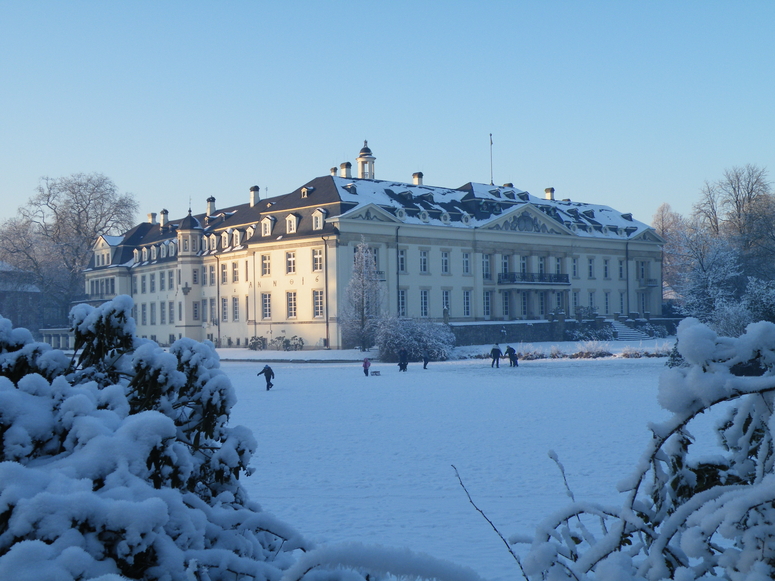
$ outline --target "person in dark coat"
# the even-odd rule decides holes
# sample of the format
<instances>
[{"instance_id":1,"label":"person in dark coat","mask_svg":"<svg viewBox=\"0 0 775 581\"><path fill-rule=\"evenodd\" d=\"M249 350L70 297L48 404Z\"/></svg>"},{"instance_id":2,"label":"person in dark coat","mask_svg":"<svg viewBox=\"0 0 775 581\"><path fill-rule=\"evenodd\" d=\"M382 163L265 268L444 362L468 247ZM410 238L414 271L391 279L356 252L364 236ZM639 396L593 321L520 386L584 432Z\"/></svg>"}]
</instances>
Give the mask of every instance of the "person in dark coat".
<instances>
[{"instance_id":1,"label":"person in dark coat","mask_svg":"<svg viewBox=\"0 0 775 581\"><path fill-rule=\"evenodd\" d=\"M518 367L518 359L517 354L514 348L509 345L506 349L505 352L509 360L509 367Z\"/></svg>"},{"instance_id":2,"label":"person in dark coat","mask_svg":"<svg viewBox=\"0 0 775 581\"><path fill-rule=\"evenodd\" d=\"M275 377L273 370L266 364L263 369L256 376L264 375L266 380L266 391L270 390L273 386L273 383L270 381Z\"/></svg>"},{"instance_id":3,"label":"person in dark coat","mask_svg":"<svg viewBox=\"0 0 775 581\"><path fill-rule=\"evenodd\" d=\"M371 363L369 359L368 358L364 358L362 366L363 366L364 375L367 377L369 376L369 369L371 365Z\"/></svg>"},{"instance_id":4,"label":"person in dark coat","mask_svg":"<svg viewBox=\"0 0 775 581\"><path fill-rule=\"evenodd\" d=\"M400 349L398 354L399 356L399 361L398 366L400 371L406 372L408 364L408 354L406 348Z\"/></svg>"},{"instance_id":5,"label":"person in dark coat","mask_svg":"<svg viewBox=\"0 0 775 581\"><path fill-rule=\"evenodd\" d=\"M429 353L427 349L424 349L422 353L423 367L423 369L427 369L427 365L430 361L430 357Z\"/></svg>"},{"instance_id":6,"label":"person in dark coat","mask_svg":"<svg viewBox=\"0 0 775 581\"><path fill-rule=\"evenodd\" d=\"M490 354L492 359L491 367L499 368L499 360L503 354L499 347L500 346L496 343L491 350Z\"/></svg>"}]
</instances>

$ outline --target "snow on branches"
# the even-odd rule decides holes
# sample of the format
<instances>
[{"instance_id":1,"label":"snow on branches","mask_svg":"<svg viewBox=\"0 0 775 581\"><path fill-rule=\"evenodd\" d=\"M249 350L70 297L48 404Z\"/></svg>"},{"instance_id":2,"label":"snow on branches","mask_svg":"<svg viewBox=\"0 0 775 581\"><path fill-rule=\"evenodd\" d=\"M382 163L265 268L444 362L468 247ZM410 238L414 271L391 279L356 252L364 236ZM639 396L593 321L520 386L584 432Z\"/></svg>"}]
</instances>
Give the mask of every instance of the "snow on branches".
<instances>
[{"instance_id":1,"label":"snow on branches","mask_svg":"<svg viewBox=\"0 0 775 581\"><path fill-rule=\"evenodd\" d=\"M167 354L153 342L135 338L129 297L120 297L96 309L81 305L70 313L78 350L73 358L34 341L28 332L12 329L9 320L0 319L0 513L0 579L87 579L110 575L130 578L184 580L195 574L201 579L277 579L294 560L290 552L306 544L294 530L249 501L238 479L246 471L257 443L247 428L226 426L230 411L236 400L230 381L219 369L218 357L211 344L180 339Z\"/></svg>"},{"instance_id":2,"label":"snow on branches","mask_svg":"<svg viewBox=\"0 0 775 581\"><path fill-rule=\"evenodd\" d=\"M696 319L685 319L678 328L678 345L685 364L667 369L660 380L659 403L674 415L662 424L651 425L652 439L633 474L618 486L626 498L622 507L607 507L578 501L544 520L522 562L529 579L608 581L673 579L684 581L699 579L762 580L775 578L775 459L772 428L775 381L775 324L764 322L751 324L740 338L721 337ZM718 451L714 456L695 457L689 453L694 440L689 428L695 418L708 412L717 417ZM512 542L524 542L524 538L513 537Z\"/></svg>"}]
</instances>

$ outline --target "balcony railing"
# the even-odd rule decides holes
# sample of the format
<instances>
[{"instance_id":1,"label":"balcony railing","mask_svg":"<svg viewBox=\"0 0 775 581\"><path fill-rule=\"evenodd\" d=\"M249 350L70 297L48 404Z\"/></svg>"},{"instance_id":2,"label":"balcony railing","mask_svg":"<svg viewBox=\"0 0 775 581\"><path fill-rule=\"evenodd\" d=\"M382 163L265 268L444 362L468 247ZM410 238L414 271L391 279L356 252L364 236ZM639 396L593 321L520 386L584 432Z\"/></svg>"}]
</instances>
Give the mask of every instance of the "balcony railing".
<instances>
[{"instance_id":1,"label":"balcony railing","mask_svg":"<svg viewBox=\"0 0 775 581\"><path fill-rule=\"evenodd\" d=\"M498 274L498 284L528 284L532 283L547 284L570 284L569 279L569 275L565 274L541 273L512 272L508 273L502 273Z\"/></svg>"}]
</instances>

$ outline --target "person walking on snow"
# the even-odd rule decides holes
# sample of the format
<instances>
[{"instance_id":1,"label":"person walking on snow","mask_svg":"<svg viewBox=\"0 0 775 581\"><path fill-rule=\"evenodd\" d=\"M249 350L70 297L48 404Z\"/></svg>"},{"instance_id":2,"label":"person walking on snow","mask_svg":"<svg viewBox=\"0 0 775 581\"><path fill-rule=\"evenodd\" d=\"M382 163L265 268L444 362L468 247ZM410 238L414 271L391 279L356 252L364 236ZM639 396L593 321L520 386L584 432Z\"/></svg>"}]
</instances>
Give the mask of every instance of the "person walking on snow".
<instances>
[{"instance_id":1,"label":"person walking on snow","mask_svg":"<svg viewBox=\"0 0 775 581\"><path fill-rule=\"evenodd\" d=\"M368 358L364 358L362 366L363 366L364 375L368 377L369 375L369 368L371 364Z\"/></svg>"},{"instance_id":2,"label":"person walking on snow","mask_svg":"<svg viewBox=\"0 0 775 581\"><path fill-rule=\"evenodd\" d=\"M506 349L505 352L509 360L509 367L518 367L518 359L517 354L514 348L509 345Z\"/></svg>"},{"instance_id":3,"label":"person walking on snow","mask_svg":"<svg viewBox=\"0 0 775 581\"><path fill-rule=\"evenodd\" d=\"M272 369L266 364L263 369L256 376L264 375L266 380L266 391L270 390L273 386L273 384L271 381L274 377L274 373Z\"/></svg>"},{"instance_id":4,"label":"person walking on snow","mask_svg":"<svg viewBox=\"0 0 775 581\"><path fill-rule=\"evenodd\" d=\"M422 353L423 367L423 369L427 369L427 365L430 361L430 357L429 353L427 349L424 349Z\"/></svg>"},{"instance_id":5,"label":"person walking on snow","mask_svg":"<svg viewBox=\"0 0 775 581\"><path fill-rule=\"evenodd\" d=\"M491 368L494 367L499 368L499 360L503 355L497 342L491 350L490 354L492 359Z\"/></svg>"},{"instance_id":6,"label":"person walking on snow","mask_svg":"<svg viewBox=\"0 0 775 581\"><path fill-rule=\"evenodd\" d=\"M399 356L399 361L398 366L400 371L406 372L408 364L408 354L406 348L400 349L398 354Z\"/></svg>"}]
</instances>

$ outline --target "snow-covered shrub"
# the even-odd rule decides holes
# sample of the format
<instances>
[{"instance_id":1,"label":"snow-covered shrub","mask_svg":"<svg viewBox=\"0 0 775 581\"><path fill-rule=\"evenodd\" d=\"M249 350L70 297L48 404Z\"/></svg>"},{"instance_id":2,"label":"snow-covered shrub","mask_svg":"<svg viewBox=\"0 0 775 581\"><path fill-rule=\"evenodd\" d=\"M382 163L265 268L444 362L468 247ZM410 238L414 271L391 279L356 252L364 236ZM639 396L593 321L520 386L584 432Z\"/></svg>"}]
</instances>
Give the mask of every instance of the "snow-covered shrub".
<instances>
[{"instance_id":1,"label":"snow-covered shrub","mask_svg":"<svg viewBox=\"0 0 775 581\"><path fill-rule=\"evenodd\" d=\"M425 350L432 360L447 360L455 343L455 335L447 325L432 322L422 319L412 319L400 318L392 316L383 318L379 320L376 332L376 344L379 348L381 360L388 362L398 361L398 352L402 349L406 349L410 360L419 360Z\"/></svg>"},{"instance_id":2,"label":"snow-covered shrub","mask_svg":"<svg viewBox=\"0 0 775 581\"><path fill-rule=\"evenodd\" d=\"M775 446L773 436L775 401L775 324L767 322L752 323L739 338L720 337L707 326L690 317L679 324L677 345L684 364L668 368L660 378L658 399L662 407L673 414L667 421L649 426L653 435L634 473L618 485L625 498L620 508L577 501L552 515L540 525L528 551L519 561L526 579L601 581L673 579L683 581L702 579L766 580L775 578ZM694 420L710 411L722 416L716 425L718 450L698 457L690 453L694 439L691 433ZM524 537L514 536L511 543L525 543Z\"/></svg>"},{"instance_id":3,"label":"snow-covered shrub","mask_svg":"<svg viewBox=\"0 0 775 581\"><path fill-rule=\"evenodd\" d=\"M609 341L614 340L614 333L613 328L609 326L605 326L599 329L584 325L565 330L565 338L569 341Z\"/></svg>"},{"instance_id":4,"label":"snow-covered shrub","mask_svg":"<svg viewBox=\"0 0 775 581\"><path fill-rule=\"evenodd\" d=\"M246 472L257 443L247 428L226 426L236 396L228 379L220 370L218 358L211 344L179 339L167 354L153 342L133 337L132 299L122 296L96 309L81 304L70 313L78 350L73 358L32 340L31 335L0 319L0 579L39 579L84 580L110 574L145 580L224 579L276 579L295 560L290 551L304 547L304 541L291 528L266 513L249 500L238 479Z\"/></svg>"},{"instance_id":5,"label":"snow-covered shrub","mask_svg":"<svg viewBox=\"0 0 775 581\"><path fill-rule=\"evenodd\" d=\"M595 340L592 340L577 344L575 352L569 356L572 358L578 358L585 359L607 357L612 356L608 344Z\"/></svg>"},{"instance_id":6,"label":"snow-covered shrub","mask_svg":"<svg viewBox=\"0 0 775 581\"><path fill-rule=\"evenodd\" d=\"M744 333L747 326L754 321L753 315L746 305L740 301L724 300L719 300L716 304L715 309L711 314L708 324L714 331L720 335L732 337L737 337Z\"/></svg>"},{"instance_id":7,"label":"snow-covered shrub","mask_svg":"<svg viewBox=\"0 0 775 581\"><path fill-rule=\"evenodd\" d=\"M640 358L644 356L644 350L636 348L632 346L627 345L622 349L621 354L621 358Z\"/></svg>"},{"instance_id":8,"label":"snow-covered shrub","mask_svg":"<svg viewBox=\"0 0 775 581\"><path fill-rule=\"evenodd\" d=\"M528 344L520 343L516 350L518 359L523 360L530 360L545 359L546 357L545 353L542 350L538 349L533 345L529 343Z\"/></svg>"},{"instance_id":9,"label":"snow-covered shrub","mask_svg":"<svg viewBox=\"0 0 775 581\"><path fill-rule=\"evenodd\" d=\"M566 354L561 350L559 346L555 345L552 345L550 351L550 355L549 355L551 359L558 359L565 358Z\"/></svg>"}]
</instances>

